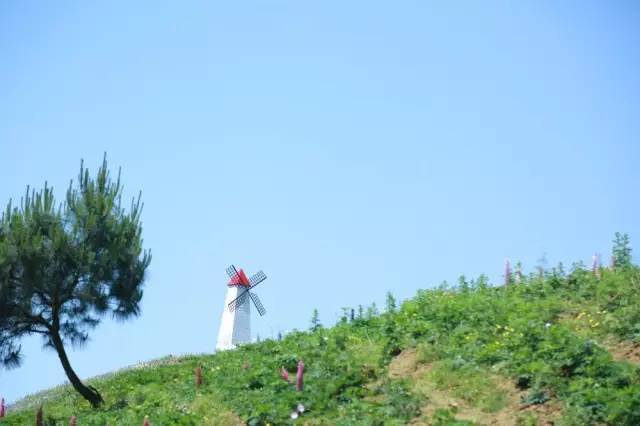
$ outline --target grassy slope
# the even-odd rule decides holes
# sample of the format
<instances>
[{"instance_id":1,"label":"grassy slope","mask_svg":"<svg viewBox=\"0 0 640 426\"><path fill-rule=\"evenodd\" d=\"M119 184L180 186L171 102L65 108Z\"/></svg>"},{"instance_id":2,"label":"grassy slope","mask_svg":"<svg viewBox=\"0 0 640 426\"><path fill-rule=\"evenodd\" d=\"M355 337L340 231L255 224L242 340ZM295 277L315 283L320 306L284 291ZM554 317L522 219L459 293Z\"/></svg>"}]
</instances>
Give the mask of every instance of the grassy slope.
<instances>
[{"instance_id":1,"label":"grassy slope","mask_svg":"<svg viewBox=\"0 0 640 426\"><path fill-rule=\"evenodd\" d=\"M290 334L280 342L266 341L215 355L168 358L152 366L121 372L92 382L108 401L102 410L93 410L71 390L63 387L44 394L45 422L68 425L69 416L76 414L80 425L139 425L147 414L153 425L184 424L287 424L293 407L302 402L308 410L296 422L310 424L468 424L497 422L501 424L538 424L548 419L567 425L603 424L640 425L640 370L637 365L640 333L640 269L605 271L599 280L579 266L567 275L556 269L543 278L529 277L521 285L504 288L489 287L483 278L468 283L462 278L456 287L421 291L397 310L377 316L373 308L352 323L343 322L330 329ZM33 424L37 397L18 404L22 407L9 413L2 424ZM284 365L294 378L297 359L305 360L305 390L299 393L279 376L278 370ZM196 392L193 371L198 364L204 369L204 385Z\"/></svg>"}]
</instances>

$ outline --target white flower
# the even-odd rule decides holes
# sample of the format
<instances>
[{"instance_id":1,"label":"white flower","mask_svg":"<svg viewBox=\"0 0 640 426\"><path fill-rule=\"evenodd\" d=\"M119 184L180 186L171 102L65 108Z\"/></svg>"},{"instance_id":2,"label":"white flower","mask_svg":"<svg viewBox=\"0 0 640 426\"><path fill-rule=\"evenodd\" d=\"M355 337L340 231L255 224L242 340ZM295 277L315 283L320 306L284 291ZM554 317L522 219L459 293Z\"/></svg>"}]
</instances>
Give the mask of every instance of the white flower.
<instances>
[{"instance_id":1,"label":"white flower","mask_svg":"<svg viewBox=\"0 0 640 426\"><path fill-rule=\"evenodd\" d=\"M293 419L294 420L298 418L298 413L297 411L293 411L290 416L292 420Z\"/></svg>"},{"instance_id":2,"label":"white flower","mask_svg":"<svg viewBox=\"0 0 640 426\"><path fill-rule=\"evenodd\" d=\"M300 404L298 404L297 409L297 410L299 413L303 413L305 410L305 409L304 405Z\"/></svg>"},{"instance_id":3,"label":"white flower","mask_svg":"<svg viewBox=\"0 0 640 426\"><path fill-rule=\"evenodd\" d=\"M552 324L548 322L546 323L545 324L545 328L549 328Z\"/></svg>"}]
</instances>

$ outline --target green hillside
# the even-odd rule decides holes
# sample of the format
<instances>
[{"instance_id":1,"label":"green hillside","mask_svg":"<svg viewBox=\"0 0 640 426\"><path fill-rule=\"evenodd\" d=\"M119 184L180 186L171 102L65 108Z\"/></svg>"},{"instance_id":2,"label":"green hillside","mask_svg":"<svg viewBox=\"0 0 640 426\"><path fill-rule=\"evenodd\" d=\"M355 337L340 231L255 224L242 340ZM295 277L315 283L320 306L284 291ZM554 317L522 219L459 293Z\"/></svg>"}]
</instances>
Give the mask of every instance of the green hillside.
<instances>
[{"instance_id":1,"label":"green hillside","mask_svg":"<svg viewBox=\"0 0 640 426\"><path fill-rule=\"evenodd\" d=\"M282 341L267 340L224 353L201 356L169 357L143 367L88 381L100 390L107 404L96 411L70 388L61 387L18 402L1 423L8 425L33 425L37 407L42 400L45 424L67 425L71 416L76 414L79 425L141 425L146 414L152 425L278 424L343 425L391 425L542 424L583 425L593 424L640 425L640 269L630 265L594 272L577 263L567 274L560 267L520 278L520 283L507 286L490 286L484 277L469 281L462 277L456 285L421 291L396 309L391 298L381 314L374 306L357 310L353 322L346 315L335 327L288 334ZM304 391L295 390L296 361L305 362ZM193 370L201 365L204 383L196 390ZM296 406L303 403L305 410L295 422L289 417ZM288 370L293 383L287 383L280 375L281 366Z\"/></svg>"}]
</instances>

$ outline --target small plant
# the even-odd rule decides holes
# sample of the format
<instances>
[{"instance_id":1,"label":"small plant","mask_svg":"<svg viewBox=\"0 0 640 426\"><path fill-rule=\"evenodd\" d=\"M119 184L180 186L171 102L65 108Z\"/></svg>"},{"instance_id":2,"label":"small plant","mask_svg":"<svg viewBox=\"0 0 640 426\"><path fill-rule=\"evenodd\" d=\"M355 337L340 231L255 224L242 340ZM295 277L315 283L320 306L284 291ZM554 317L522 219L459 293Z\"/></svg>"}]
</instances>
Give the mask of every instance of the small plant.
<instances>
[{"instance_id":1,"label":"small plant","mask_svg":"<svg viewBox=\"0 0 640 426\"><path fill-rule=\"evenodd\" d=\"M531 405L536 405L543 404L550 400L550 396L549 396L548 392L540 389L532 389L527 395L522 397L521 403L526 406Z\"/></svg>"}]
</instances>

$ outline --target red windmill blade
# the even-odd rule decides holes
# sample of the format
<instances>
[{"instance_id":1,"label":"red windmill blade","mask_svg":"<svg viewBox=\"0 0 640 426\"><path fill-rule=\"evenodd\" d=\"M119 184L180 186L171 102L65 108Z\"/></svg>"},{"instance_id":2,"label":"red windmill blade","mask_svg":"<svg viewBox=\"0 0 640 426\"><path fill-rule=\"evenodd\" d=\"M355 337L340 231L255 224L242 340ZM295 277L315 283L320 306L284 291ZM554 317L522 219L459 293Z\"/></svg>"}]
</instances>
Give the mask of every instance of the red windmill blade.
<instances>
[{"instance_id":1,"label":"red windmill blade","mask_svg":"<svg viewBox=\"0 0 640 426\"><path fill-rule=\"evenodd\" d=\"M249 297L252 301L261 317L267 312L256 293L249 291L268 278L264 272L260 271L248 279L242 268L238 271L233 264L226 271L230 278L228 285L241 287L241 293L233 300L228 305L229 312L233 312L238 307L246 303Z\"/></svg>"}]
</instances>

